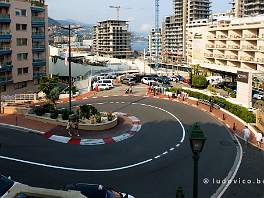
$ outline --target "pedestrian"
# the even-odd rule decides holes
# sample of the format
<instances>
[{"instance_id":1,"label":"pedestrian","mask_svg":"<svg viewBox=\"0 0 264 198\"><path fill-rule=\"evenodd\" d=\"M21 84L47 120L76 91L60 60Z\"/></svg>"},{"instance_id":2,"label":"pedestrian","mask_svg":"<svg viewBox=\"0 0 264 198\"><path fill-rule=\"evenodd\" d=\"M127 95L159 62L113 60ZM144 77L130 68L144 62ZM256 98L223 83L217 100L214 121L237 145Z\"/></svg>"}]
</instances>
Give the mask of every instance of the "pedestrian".
<instances>
[{"instance_id":1,"label":"pedestrian","mask_svg":"<svg viewBox=\"0 0 264 198\"><path fill-rule=\"evenodd\" d=\"M257 147L258 145L259 150L261 150L262 140L263 142L263 137L262 133L258 132L257 133L255 137L257 142Z\"/></svg>"},{"instance_id":2,"label":"pedestrian","mask_svg":"<svg viewBox=\"0 0 264 198\"><path fill-rule=\"evenodd\" d=\"M80 136L79 131L79 121L77 118L74 124L75 126L75 135L77 135L79 137Z\"/></svg>"},{"instance_id":3,"label":"pedestrian","mask_svg":"<svg viewBox=\"0 0 264 198\"><path fill-rule=\"evenodd\" d=\"M70 135L68 136L72 136L71 131L71 127L72 129L70 118L67 123L66 129L68 134Z\"/></svg>"},{"instance_id":4,"label":"pedestrian","mask_svg":"<svg viewBox=\"0 0 264 198\"><path fill-rule=\"evenodd\" d=\"M129 93L132 94L132 85L130 85L130 88Z\"/></svg>"},{"instance_id":5,"label":"pedestrian","mask_svg":"<svg viewBox=\"0 0 264 198\"><path fill-rule=\"evenodd\" d=\"M246 148L248 146L248 142L250 137L250 130L249 132L248 126L244 126L246 127L243 129L243 139L244 137Z\"/></svg>"}]
</instances>

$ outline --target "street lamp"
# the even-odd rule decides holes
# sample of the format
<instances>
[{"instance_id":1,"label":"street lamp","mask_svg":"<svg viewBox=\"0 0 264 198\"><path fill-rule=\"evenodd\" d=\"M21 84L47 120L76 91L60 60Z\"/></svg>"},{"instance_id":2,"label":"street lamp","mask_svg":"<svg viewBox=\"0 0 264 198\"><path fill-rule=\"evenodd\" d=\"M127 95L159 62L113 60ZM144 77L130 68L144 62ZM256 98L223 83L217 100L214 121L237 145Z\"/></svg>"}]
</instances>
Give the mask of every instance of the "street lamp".
<instances>
[{"instance_id":1,"label":"street lamp","mask_svg":"<svg viewBox=\"0 0 264 198\"><path fill-rule=\"evenodd\" d=\"M67 30L68 30L68 41L69 41L68 43L69 47L68 51L69 51L68 59L69 65L69 109L71 113L72 106L71 101L72 95L71 91L72 93L72 81L71 66L71 31L74 30L82 28L83 27L71 27L71 25L68 25L68 27L65 27L61 26L60 28Z\"/></svg>"},{"instance_id":2,"label":"street lamp","mask_svg":"<svg viewBox=\"0 0 264 198\"><path fill-rule=\"evenodd\" d=\"M200 157L200 153L202 152L206 139L206 138L198 123L195 123L189 130L189 134L190 134L189 138L191 147L193 154L194 166L193 185L193 198L198 198L198 162Z\"/></svg>"}]
</instances>

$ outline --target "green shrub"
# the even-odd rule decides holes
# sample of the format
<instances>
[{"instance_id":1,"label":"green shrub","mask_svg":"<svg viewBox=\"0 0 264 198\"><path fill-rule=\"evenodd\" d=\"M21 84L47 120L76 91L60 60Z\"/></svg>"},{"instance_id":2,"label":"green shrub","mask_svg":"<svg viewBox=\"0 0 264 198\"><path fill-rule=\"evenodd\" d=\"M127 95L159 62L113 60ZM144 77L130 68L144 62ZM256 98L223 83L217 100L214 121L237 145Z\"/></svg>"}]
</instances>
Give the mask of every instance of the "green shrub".
<instances>
[{"instance_id":1,"label":"green shrub","mask_svg":"<svg viewBox=\"0 0 264 198\"><path fill-rule=\"evenodd\" d=\"M43 106L36 106L33 111L34 111L34 112L37 116L41 116L45 114L45 110L44 110Z\"/></svg>"},{"instance_id":2,"label":"green shrub","mask_svg":"<svg viewBox=\"0 0 264 198\"><path fill-rule=\"evenodd\" d=\"M184 90L184 92L188 93L190 97L192 97L203 100L210 100L215 104L219 105L220 106L231 113L237 116L243 120L248 123L254 123L256 122L256 118L254 114L251 112L249 112L247 108L231 103L222 98L217 97L213 96L209 96L198 92L194 92L189 90Z\"/></svg>"},{"instance_id":3,"label":"green shrub","mask_svg":"<svg viewBox=\"0 0 264 198\"><path fill-rule=\"evenodd\" d=\"M108 114L107 112L107 117L108 121L112 121L114 119L114 115L113 114L109 112Z\"/></svg>"},{"instance_id":4,"label":"green shrub","mask_svg":"<svg viewBox=\"0 0 264 198\"><path fill-rule=\"evenodd\" d=\"M54 105L50 103L47 103L43 105L43 110L44 108L45 113L51 113L55 110L55 106Z\"/></svg>"},{"instance_id":5,"label":"green shrub","mask_svg":"<svg viewBox=\"0 0 264 198\"><path fill-rule=\"evenodd\" d=\"M64 120L68 120L70 115L74 113L73 112L67 109L64 109L61 111L62 115L62 119Z\"/></svg>"},{"instance_id":6,"label":"green shrub","mask_svg":"<svg viewBox=\"0 0 264 198\"><path fill-rule=\"evenodd\" d=\"M97 114L98 112L98 111L94 106L90 105L83 105L81 106L80 107L80 116L83 118L90 119L90 117Z\"/></svg>"},{"instance_id":7,"label":"green shrub","mask_svg":"<svg viewBox=\"0 0 264 198\"><path fill-rule=\"evenodd\" d=\"M193 75L192 78L192 86L198 88L207 88L208 82L205 76L201 75Z\"/></svg>"},{"instance_id":8,"label":"green shrub","mask_svg":"<svg viewBox=\"0 0 264 198\"><path fill-rule=\"evenodd\" d=\"M101 123L102 121L102 119L100 118L102 118L100 113L97 113L95 116L96 121L97 123Z\"/></svg>"},{"instance_id":9,"label":"green shrub","mask_svg":"<svg viewBox=\"0 0 264 198\"><path fill-rule=\"evenodd\" d=\"M52 112L50 116L51 119L57 119L58 118L58 114L59 114L57 110L56 110Z\"/></svg>"}]
</instances>

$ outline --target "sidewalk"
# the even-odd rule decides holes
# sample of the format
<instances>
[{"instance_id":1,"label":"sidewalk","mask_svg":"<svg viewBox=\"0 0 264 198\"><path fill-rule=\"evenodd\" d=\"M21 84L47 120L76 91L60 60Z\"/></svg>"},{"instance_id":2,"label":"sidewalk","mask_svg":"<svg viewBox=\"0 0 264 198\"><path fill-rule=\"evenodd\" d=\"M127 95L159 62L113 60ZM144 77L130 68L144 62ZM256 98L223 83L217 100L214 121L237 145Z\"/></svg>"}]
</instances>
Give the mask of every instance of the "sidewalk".
<instances>
[{"instance_id":1,"label":"sidewalk","mask_svg":"<svg viewBox=\"0 0 264 198\"><path fill-rule=\"evenodd\" d=\"M245 127L243 123L242 123L234 117L225 113L225 112L220 109L212 109L212 112L210 112L210 107L204 104L199 103L197 107L197 101L194 100L189 98L184 100L184 102L182 98L173 99L175 98L168 98L168 96L162 95L153 96L153 94L148 94L148 96L158 98L172 100L188 105L198 108L203 111L209 113L217 119L226 124L226 125L231 131L234 134L241 138L243 137L242 131L244 128ZM253 132L251 132L250 141L250 143L256 147L257 147L257 142ZM264 152L264 146L262 143L261 148Z\"/></svg>"}]
</instances>

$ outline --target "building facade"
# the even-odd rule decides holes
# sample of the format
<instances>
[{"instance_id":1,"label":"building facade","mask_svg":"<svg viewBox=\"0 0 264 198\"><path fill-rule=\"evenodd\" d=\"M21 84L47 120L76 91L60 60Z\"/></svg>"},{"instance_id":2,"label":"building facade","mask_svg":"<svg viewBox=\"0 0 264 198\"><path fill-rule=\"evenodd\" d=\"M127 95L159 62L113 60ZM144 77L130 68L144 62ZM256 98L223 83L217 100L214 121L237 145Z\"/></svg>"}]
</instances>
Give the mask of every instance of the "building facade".
<instances>
[{"instance_id":1,"label":"building facade","mask_svg":"<svg viewBox=\"0 0 264 198\"><path fill-rule=\"evenodd\" d=\"M199 19L208 19L210 15L210 6L211 0L173 0L174 8L174 16L170 16L166 18L163 24L163 34L162 32L163 37L164 47L162 50L163 55L162 58L163 62L176 63L181 63L186 61L186 48L187 24Z\"/></svg>"},{"instance_id":2,"label":"building facade","mask_svg":"<svg viewBox=\"0 0 264 198\"><path fill-rule=\"evenodd\" d=\"M94 26L93 43L93 49L95 54L99 56L116 58L120 59L124 59L129 57L132 53L131 48L131 34L128 30L129 25L127 21L115 20L108 20L106 21L98 22L96 26Z\"/></svg>"},{"instance_id":3,"label":"building facade","mask_svg":"<svg viewBox=\"0 0 264 198\"><path fill-rule=\"evenodd\" d=\"M47 7L45 4L44 0L35 1L19 0L0 0L0 67L0 80L1 90L3 94L9 94L29 92L37 90L37 85L41 77L47 75L48 71L48 16Z\"/></svg>"},{"instance_id":4,"label":"building facade","mask_svg":"<svg viewBox=\"0 0 264 198\"><path fill-rule=\"evenodd\" d=\"M234 0L234 8L236 17L254 16L261 15L259 14L264 14L264 0Z\"/></svg>"},{"instance_id":5,"label":"building facade","mask_svg":"<svg viewBox=\"0 0 264 198\"><path fill-rule=\"evenodd\" d=\"M152 30L148 37L148 52L150 56L151 60L155 60L156 55L157 51L157 47L156 40L158 36L159 42L158 48L161 49L162 42L161 39L162 38L161 33L161 29L158 34L155 31L155 29L152 29ZM161 55L161 52L160 53Z\"/></svg>"}]
</instances>

